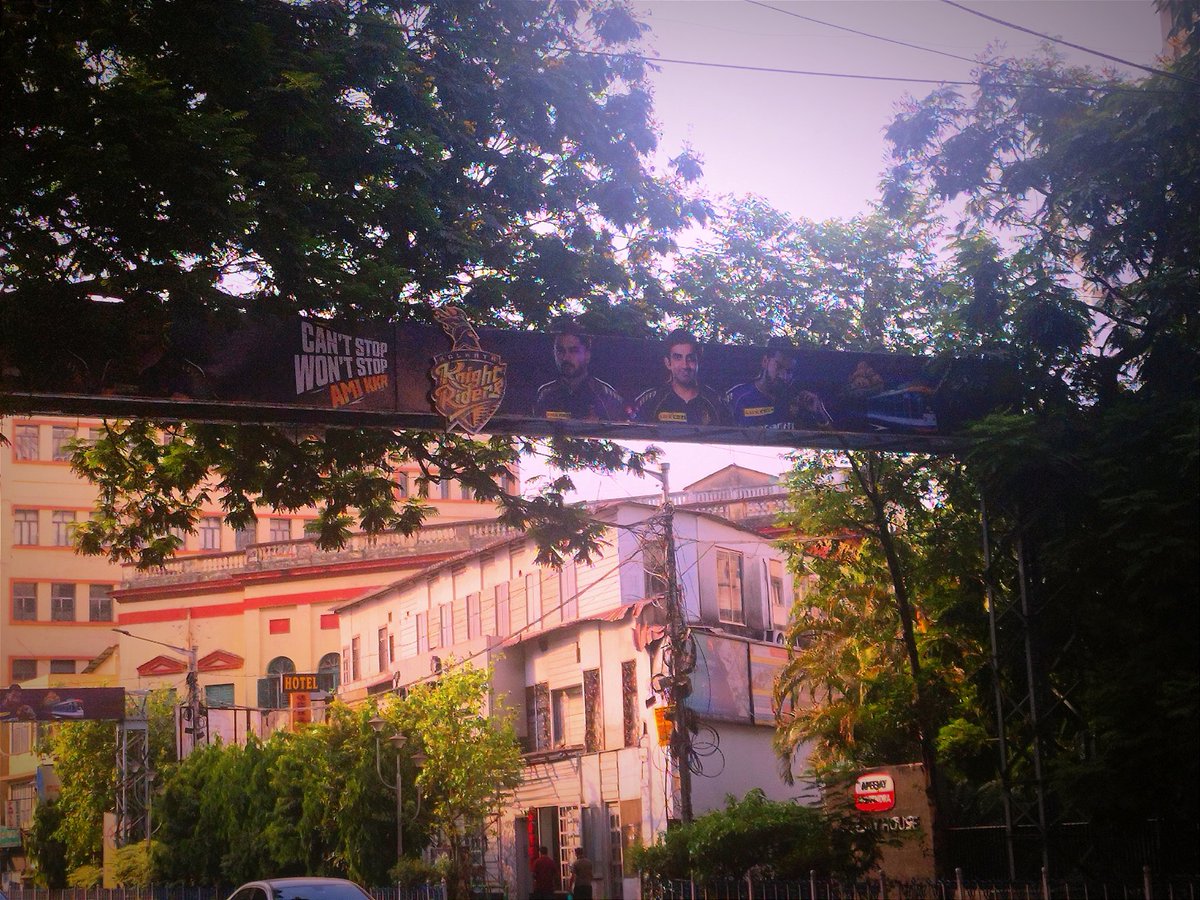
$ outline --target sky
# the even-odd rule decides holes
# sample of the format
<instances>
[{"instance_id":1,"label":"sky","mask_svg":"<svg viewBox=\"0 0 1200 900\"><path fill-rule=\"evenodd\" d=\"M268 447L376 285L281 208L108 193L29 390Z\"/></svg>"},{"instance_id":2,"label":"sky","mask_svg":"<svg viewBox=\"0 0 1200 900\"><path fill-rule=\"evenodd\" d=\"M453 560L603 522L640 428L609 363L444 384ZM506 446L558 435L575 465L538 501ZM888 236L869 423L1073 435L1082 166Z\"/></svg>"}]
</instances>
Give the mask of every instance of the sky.
<instances>
[{"instance_id":1,"label":"sky","mask_svg":"<svg viewBox=\"0 0 1200 900\"><path fill-rule=\"evenodd\" d=\"M655 115L662 134L657 166L689 145L703 157L705 189L716 195L756 194L792 216L816 219L853 217L868 211L886 162L885 129L906 94L922 97L936 85L739 71L662 62L651 78L655 94ZM991 46L1018 57L1035 53L1043 41L934 0L762 0L774 9L743 0L638 0L633 8L650 28L642 44L648 57L838 73L941 80L970 80L971 63L854 34L796 17L801 16L973 59ZM963 0L968 8L1143 65L1154 65L1162 48L1161 26L1151 0ZM677 489L733 462L775 474L789 467L777 449L764 447L729 448L660 443L671 466L671 486ZM653 493L659 488L653 480L576 474L576 499L589 500ZM1069 62L1136 76L1139 71L1059 46ZM543 474L543 468L531 459L522 471L527 477Z\"/></svg>"}]
</instances>

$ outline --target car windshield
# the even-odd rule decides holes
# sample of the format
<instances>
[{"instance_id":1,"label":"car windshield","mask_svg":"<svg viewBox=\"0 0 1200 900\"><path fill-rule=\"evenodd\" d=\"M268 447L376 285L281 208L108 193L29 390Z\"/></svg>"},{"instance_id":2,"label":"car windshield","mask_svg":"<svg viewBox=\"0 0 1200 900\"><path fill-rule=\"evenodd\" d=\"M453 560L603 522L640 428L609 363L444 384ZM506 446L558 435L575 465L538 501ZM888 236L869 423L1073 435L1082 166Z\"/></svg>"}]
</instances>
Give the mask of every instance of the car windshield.
<instances>
[{"instance_id":1,"label":"car windshield","mask_svg":"<svg viewBox=\"0 0 1200 900\"><path fill-rule=\"evenodd\" d=\"M356 885L347 882L343 883L316 883L275 886L273 890L274 900L370 900L369 895Z\"/></svg>"}]
</instances>

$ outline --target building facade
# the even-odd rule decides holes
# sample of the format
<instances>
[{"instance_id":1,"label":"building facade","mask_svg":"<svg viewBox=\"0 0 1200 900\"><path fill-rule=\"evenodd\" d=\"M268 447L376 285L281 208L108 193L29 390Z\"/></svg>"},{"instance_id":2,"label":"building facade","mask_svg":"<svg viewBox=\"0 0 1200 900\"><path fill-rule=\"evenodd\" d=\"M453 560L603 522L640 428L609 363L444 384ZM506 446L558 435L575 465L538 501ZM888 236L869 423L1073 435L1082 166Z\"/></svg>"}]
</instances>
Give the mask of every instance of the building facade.
<instances>
[{"instance_id":1,"label":"building facade","mask_svg":"<svg viewBox=\"0 0 1200 900\"><path fill-rule=\"evenodd\" d=\"M630 844L653 841L679 813L679 786L660 727L666 702L662 689L664 624L663 567L657 509L640 503L624 502L598 507L594 514L606 522L604 555L587 565L568 561L558 570L537 566L533 544L526 536L504 537L336 607L344 655L371 646L398 648L391 666L369 666L341 684L341 694L350 702L406 689L464 661L493 670L490 714L511 717L524 747L525 773L506 810L479 842L479 860L490 880L524 896L529 889L529 858L540 844L548 847L565 873L574 848L580 845L596 863L597 897L636 897L639 883L624 861ZM761 788L774 799L798 798L798 789L783 783L771 742L776 720L771 698L775 675L786 661L786 651L774 643L777 620L794 589L780 549L757 532L707 513L680 507L673 518L683 604L698 658L689 703L701 723L694 747L693 806L697 814L723 806L725 796Z\"/></svg>"}]
</instances>

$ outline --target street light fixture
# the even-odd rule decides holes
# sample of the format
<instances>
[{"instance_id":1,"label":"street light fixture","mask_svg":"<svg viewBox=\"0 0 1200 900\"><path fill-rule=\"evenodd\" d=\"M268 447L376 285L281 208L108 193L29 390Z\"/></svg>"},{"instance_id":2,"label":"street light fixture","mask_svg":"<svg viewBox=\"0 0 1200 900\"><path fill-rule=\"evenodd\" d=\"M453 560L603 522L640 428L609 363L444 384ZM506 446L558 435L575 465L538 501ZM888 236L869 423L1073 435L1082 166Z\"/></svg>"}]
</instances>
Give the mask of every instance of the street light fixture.
<instances>
[{"instance_id":1,"label":"street light fixture","mask_svg":"<svg viewBox=\"0 0 1200 900\"><path fill-rule=\"evenodd\" d=\"M375 715L368 723L376 735L375 743L377 775L383 785L395 791L397 833L396 840L396 849L397 863L403 858L403 806L402 778L400 752L407 742L407 736L400 732L391 735L388 740L396 751L396 766L394 782L390 782L382 774L380 743L380 735L387 723L385 719ZM418 751L410 755L414 766L419 769L424 765L426 758L424 753ZM419 813L421 796L419 789L417 795L417 813Z\"/></svg>"}]
</instances>

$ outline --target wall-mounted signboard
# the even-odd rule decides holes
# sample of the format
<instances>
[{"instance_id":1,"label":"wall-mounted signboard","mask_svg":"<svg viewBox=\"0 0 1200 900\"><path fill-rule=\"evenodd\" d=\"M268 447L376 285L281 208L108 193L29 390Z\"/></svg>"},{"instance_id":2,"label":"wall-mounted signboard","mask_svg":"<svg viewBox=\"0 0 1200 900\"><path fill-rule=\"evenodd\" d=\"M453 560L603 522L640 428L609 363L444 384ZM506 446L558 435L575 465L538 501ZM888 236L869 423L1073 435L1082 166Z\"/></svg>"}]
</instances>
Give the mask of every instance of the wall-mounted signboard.
<instances>
[{"instance_id":1,"label":"wall-mounted signboard","mask_svg":"<svg viewBox=\"0 0 1200 900\"><path fill-rule=\"evenodd\" d=\"M230 421L267 421L403 428L450 428L471 432L640 438L791 446L933 448L951 442L968 422L1005 403L1013 390L1007 371L980 360L823 351L775 343L761 347L701 344L681 333L665 340L475 328L458 309L438 309L438 325L355 326L308 318L197 318L149 329L143 321L124 321L118 304L96 304L95 324L32 342L0 336L0 396L14 410Z\"/></svg>"}]
</instances>

